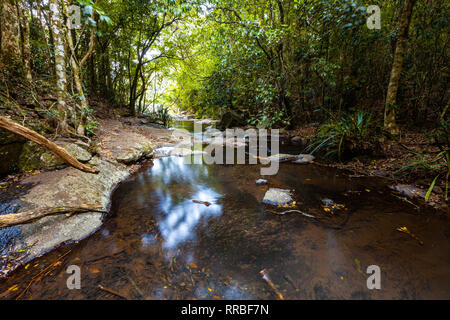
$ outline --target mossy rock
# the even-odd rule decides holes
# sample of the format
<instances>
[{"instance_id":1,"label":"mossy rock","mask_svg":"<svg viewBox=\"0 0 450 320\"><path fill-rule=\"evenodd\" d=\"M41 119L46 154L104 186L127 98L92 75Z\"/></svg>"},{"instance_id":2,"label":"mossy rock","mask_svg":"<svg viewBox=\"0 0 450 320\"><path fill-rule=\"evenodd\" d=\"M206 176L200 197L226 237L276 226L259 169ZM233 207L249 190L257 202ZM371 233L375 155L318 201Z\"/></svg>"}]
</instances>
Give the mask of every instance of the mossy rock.
<instances>
[{"instance_id":1,"label":"mossy rock","mask_svg":"<svg viewBox=\"0 0 450 320\"><path fill-rule=\"evenodd\" d=\"M67 165L61 160L48 151L36 144L32 142L27 142L23 148L22 152L20 155L18 163L18 167L21 172L27 172L35 170L49 170L54 169L65 166ZM63 146L69 154L70 154L80 162L87 162L91 160L92 156L89 152L74 143L68 143Z\"/></svg>"},{"instance_id":2,"label":"mossy rock","mask_svg":"<svg viewBox=\"0 0 450 320\"><path fill-rule=\"evenodd\" d=\"M6 130L0 128L0 145L5 145L15 143L24 143L26 140L20 136Z\"/></svg>"}]
</instances>

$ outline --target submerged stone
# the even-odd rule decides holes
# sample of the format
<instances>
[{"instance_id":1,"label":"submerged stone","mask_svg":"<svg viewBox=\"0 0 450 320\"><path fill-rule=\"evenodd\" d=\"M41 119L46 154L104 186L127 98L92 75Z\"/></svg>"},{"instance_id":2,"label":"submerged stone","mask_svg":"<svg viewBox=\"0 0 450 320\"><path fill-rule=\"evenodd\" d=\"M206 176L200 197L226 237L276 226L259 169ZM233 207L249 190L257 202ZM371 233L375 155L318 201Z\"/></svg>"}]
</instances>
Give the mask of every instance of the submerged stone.
<instances>
[{"instance_id":1,"label":"submerged stone","mask_svg":"<svg viewBox=\"0 0 450 320\"><path fill-rule=\"evenodd\" d=\"M391 186L390 188L409 198L414 198L416 197L421 198L425 198L427 192L419 188L417 188L411 185L401 185Z\"/></svg>"},{"instance_id":2,"label":"submerged stone","mask_svg":"<svg viewBox=\"0 0 450 320\"><path fill-rule=\"evenodd\" d=\"M301 154L298 156L298 160L297 160L292 163L299 164L306 164L310 163L315 160L315 157L313 155L307 154Z\"/></svg>"},{"instance_id":3,"label":"submerged stone","mask_svg":"<svg viewBox=\"0 0 450 320\"><path fill-rule=\"evenodd\" d=\"M268 181L264 179L260 179L256 181L256 184L259 185L263 185L268 184Z\"/></svg>"},{"instance_id":4,"label":"submerged stone","mask_svg":"<svg viewBox=\"0 0 450 320\"><path fill-rule=\"evenodd\" d=\"M266 193L263 200L263 203L276 206L279 205L285 205L291 203L293 200L290 190L284 189L274 188L270 188Z\"/></svg>"}]
</instances>

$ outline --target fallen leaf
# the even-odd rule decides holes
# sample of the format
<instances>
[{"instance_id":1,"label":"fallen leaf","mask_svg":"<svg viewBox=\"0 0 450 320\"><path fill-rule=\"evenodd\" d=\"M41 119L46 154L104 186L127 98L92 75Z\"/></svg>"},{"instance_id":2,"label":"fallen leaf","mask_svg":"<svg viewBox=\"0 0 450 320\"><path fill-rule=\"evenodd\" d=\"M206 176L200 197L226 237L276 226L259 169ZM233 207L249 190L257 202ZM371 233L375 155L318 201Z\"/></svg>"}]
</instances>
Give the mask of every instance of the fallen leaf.
<instances>
[{"instance_id":1,"label":"fallen leaf","mask_svg":"<svg viewBox=\"0 0 450 320\"><path fill-rule=\"evenodd\" d=\"M19 288L17 284L14 285L7 290L13 292L18 290L18 288Z\"/></svg>"},{"instance_id":2,"label":"fallen leaf","mask_svg":"<svg viewBox=\"0 0 450 320\"><path fill-rule=\"evenodd\" d=\"M100 270L94 267L92 267L89 269L91 273L96 274L100 273Z\"/></svg>"}]
</instances>

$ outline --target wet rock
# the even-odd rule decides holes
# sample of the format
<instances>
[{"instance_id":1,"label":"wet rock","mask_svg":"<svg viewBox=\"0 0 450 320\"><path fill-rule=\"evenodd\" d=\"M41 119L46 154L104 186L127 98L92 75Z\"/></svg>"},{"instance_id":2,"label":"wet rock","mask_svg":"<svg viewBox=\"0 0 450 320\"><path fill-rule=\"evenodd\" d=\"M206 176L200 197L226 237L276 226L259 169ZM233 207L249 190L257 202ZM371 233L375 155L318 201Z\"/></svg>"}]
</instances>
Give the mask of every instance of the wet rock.
<instances>
[{"instance_id":1,"label":"wet rock","mask_svg":"<svg viewBox=\"0 0 450 320\"><path fill-rule=\"evenodd\" d=\"M298 156L298 160L297 160L292 163L299 164L307 164L312 162L316 159L315 158L313 155L307 154L301 154Z\"/></svg>"},{"instance_id":2,"label":"wet rock","mask_svg":"<svg viewBox=\"0 0 450 320\"><path fill-rule=\"evenodd\" d=\"M263 200L263 203L276 206L281 205L285 205L290 203L294 201L293 200L290 190L275 188L270 188L266 193Z\"/></svg>"},{"instance_id":3,"label":"wet rock","mask_svg":"<svg viewBox=\"0 0 450 320\"><path fill-rule=\"evenodd\" d=\"M260 179L256 181L256 184L259 185L264 185L268 184L268 181L264 179Z\"/></svg>"},{"instance_id":4,"label":"wet rock","mask_svg":"<svg viewBox=\"0 0 450 320\"><path fill-rule=\"evenodd\" d=\"M371 174L375 176L384 177L388 177L389 175L388 173L381 171L372 171Z\"/></svg>"},{"instance_id":5,"label":"wet rock","mask_svg":"<svg viewBox=\"0 0 450 320\"><path fill-rule=\"evenodd\" d=\"M306 144L304 139L303 138L299 136L294 136L296 137L291 138L291 142L293 145L297 145L299 146L304 145Z\"/></svg>"},{"instance_id":6,"label":"wet rock","mask_svg":"<svg viewBox=\"0 0 450 320\"><path fill-rule=\"evenodd\" d=\"M82 147L80 146L76 143L70 143L66 145L65 144L64 149L80 162L87 162L91 160L92 158L92 154Z\"/></svg>"},{"instance_id":7,"label":"wet rock","mask_svg":"<svg viewBox=\"0 0 450 320\"><path fill-rule=\"evenodd\" d=\"M329 212L333 213L339 210L341 210L345 208L346 207L342 204L340 204L334 203L336 202L330 199L326 198L321 200L323 209L327 212Z\"/></svg>"},{"instance_id":8,"label":"wet rock","mask_svg":"<svg viewBox=\"0 0 450 320\"><path fill-rule=\"evenodd\" d=\"M299 158L298 157L297 155L285 154L277 154L269 157L268 160L272 162L272 161L274 162L278 161L279 162L287 161L295 159Z\"/></svg>"},{"instance_id":9,"label":"wet rock","mask_svg":"<svg viewBox=\"0 0 450 320\"><path fill-rule=\"evenodd\" d=\"M153 146L149 143L147 144L140 145L136 145L130 150L128 150L116 156L116 160L121 163L126 164L130 164L135 163L141 160L151 158L153 154Z\"/></svg>"},{"instance_id":10,"label":"wet rock","mask_svg":"<svg viewBox=\"0 0 450 320\"><path fill-rule=\"evenodd\" d=\"M199 155L204 154L204 152L200 150L193 150L189 148L171 147L162 147L164 148L159 148L155 150L155 157L167 157L171 156L178 157L184 157L194 155Z\"/></svg>"},{"instance_id":11,"label":"wet rock","mask_svg":"<svg viewBox=\"0 0 450 320\"><path fill-rule=\"evenodd\" d=\"M31 186L29 190L19 198L20 208L17 212L54 207L89 205L100 206L105 210L108 208L111 194L116 185L128 177L129 173L128 169L124 166L97 159L99 163L95 166L101 171L96 175L85 173L73 168L69 168L28 177L21 181L21 184ZM21 261L25 263L43 254L64 243L82 240L97 230L102 224L102 213L90 212L83 214L79 214L71 216L63 215L46 217L29 224L13 227L17 231L12 235L8 233L8 228L0 230L0 239L12 244L9 252L16 252L26 248L28 249L22 254ZM5 266L0 265L0 272L6 270Z\"/></svg>"},{"instance_id":12,"label":"wet rock","mask_svg":"<svg viewBox=\"0 0 450 320\"><path fill-rule=\"evenodd\" d=\"M425 198L427 192L423 190L415 187L411 185L397 185L395 186L391 186L390 188L409 198L413 198L417 197L421 198Z\"/></svg>"},{"instance_id":13,"label":"wet rock","mask_svg":"<svg viewBox=\"0 0 450 320\"><path fill-rule=\"evenodd\" d=\"M284 162L286 161L297 160L293 162L299 164L304 164L312 162L315 158L314 156L307 154L294 155L292 154L276 154L266 158L262 157L258 157L259 159L272 162Z\"/></svg>"}]
</instances>

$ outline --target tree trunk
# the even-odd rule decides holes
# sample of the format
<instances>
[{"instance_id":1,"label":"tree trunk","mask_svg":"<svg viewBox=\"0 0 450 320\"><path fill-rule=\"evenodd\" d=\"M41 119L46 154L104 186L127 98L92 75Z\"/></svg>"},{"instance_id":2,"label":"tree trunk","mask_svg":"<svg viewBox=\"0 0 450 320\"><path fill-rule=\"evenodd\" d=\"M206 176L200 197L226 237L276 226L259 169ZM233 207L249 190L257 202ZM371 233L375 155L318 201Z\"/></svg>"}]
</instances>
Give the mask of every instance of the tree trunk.
<instances>
[{"instance_id":1,"label":"tree trunk","mask_svg":"<svg viewBox=\"0 0 450 320\"><path fill-rule=\"evenodd\" d=\"M42 209L17 213L13 214L9 214L0 216L0 229L3 228L19 225L30 223L38 219L45 217L54 215L69 214L75 214L91 212L96 212L107 213L102 207L98 206L81 206L79 207L63 207Z\"/></svg>"},{"instance_id":2,"label":"tree trunk","mask_svg":"<svg viewBox=\"0 0 450 320\"><path fill-rule=\"evenodd\" d=\"M24 73L25 77L28 81L32 81L31 62L31 58L30 35L30 18L28 10L25 6L26 5L19 2L21 1L17 1L16 4L20 25L21 41L21 49Z\"/></svg>"},{"instance_id":3,"label":"tree trunk","mask_svg":"<svg viewBox=\"0 0 450 320\"><path fill-rule=\"evenodd\" d=\"M65 35L69 48L71 52L70 62L73 73L73 77L78 96L80 101L82 110L79 122L75 124L77 132L77 134L83 136L85 133L86 118L86 114L84 111L88 109L89 107L88 101L84 93L83 88L83 82L82 67L88 60L92 54L94 50L95 42L95 31L92 27L90 38L88 50L86 54L79 63L78 61L77 55L75 50L71 27L70 18L68 15L67 9L68 5L67 0L62 1L63 8L63 12L66 18ZM91 15L91 19L95 18L94 17L94 11Z\"/></svg>"},{"instance_id":4,"label":"tree trunk","mask_svg":"<svg viewBox=\"0 0 450 320\"><path fill-rule=\"evenodd\" d=\"M97 174L100 171L87 165L81 163L71 155L63 148L50 141L41 135L36 132L18 124L4 117L0 116L0 128L2 128L19 135L29 140L38 144L51 152L63 161L75 168L80 170L84 172Z\"/></svg>"},{"instance_id":5,"label":"tree trunk","mask_svg":"<svg viewBox=\"0 0 450 320\"><path fill-rule=\"evenodd\" d=\"M46 35L46 29L43 20L44 18L42 12L41 5L40 1L36 1L37 19L40 27L42 31L42 40L44 41L47 53L46 58L49 67L49 69L52 63L52 57L49 42ZM55 70L51 69L54 70L49 73L53 76L55 76L54 72L53 71ZM49 27L49 33L51 37L51 31ZM47 20L46 16L45 19Z\"/></svg>"},{"instance_id":6,"label":"tree trunk","mask_svg":"<svg viewBox=\"0 0 450 320\"><path fill-rule=\"evenodd\" d=\"M0 51L2 60L5 65L13 65L13 62L20 60L19 52L20 54L19 45L19 26L16 8L12 0L3 0L1 4L1 13L0 18L1 21L0 26L1 34Z\"/></svg>"},{"instance_id":7,"label":"tree trunk","mask_svg":"<svg viewBox=\"0 0 450 320\"><path fill-rule=\"evenodd\" d=\"M403 62L406 51L406 49L408 38L408 32L411 20L413 10L416 0L404 0L404 3L399 24L399 34L396 46L388 89L385 107L384 126L387 132L397 136L400 132L396 120L395 111L397 100L397 95L402 69Z\"/></svg>"},{"instance_id":8,"label":"tree trunk","mask_svg":"<svg viewBox=\"0 0 450 320\"><path fill-rule=\"evenodd\" d=\"M66 103L64 99L64 94L66 87L67 79L66 81L65 60L65 51L64 40L63 23L58 0L50 0L50 11L52 24L51 26L54 42L55 63L56 83L58 106L59 115L61 119L61 123L60 124L62 132L66 132L68 127L67 120L68 117Z\"/></svg>"}]
</instances>

